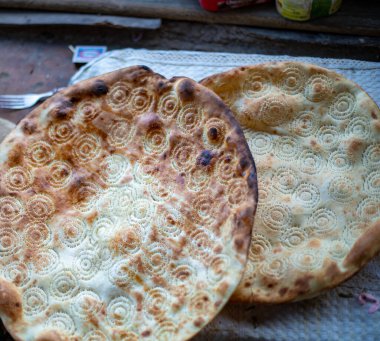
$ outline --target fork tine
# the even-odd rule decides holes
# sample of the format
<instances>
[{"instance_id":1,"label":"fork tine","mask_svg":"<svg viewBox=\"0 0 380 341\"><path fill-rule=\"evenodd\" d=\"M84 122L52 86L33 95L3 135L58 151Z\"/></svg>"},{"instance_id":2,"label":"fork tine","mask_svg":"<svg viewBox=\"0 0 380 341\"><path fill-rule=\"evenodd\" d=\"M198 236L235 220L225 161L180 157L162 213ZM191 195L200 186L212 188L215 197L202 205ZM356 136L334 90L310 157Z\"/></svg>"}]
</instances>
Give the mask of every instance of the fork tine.
<instances>
[{"instance_id":1,"label":"fork tine","mask_svg":"<svg viewBox=\"0 0 380 341\"><path fill-rule=\"evenodd\" d=\"M20 105L25 103L25 101L23 100L1 100L0 98L0 105Z\"/></svg>"},{"instance_id":2,"label":"fork tine","mask_svg":"<svg viewBox=\"0 0 380 341\"><path fill-rule=\"evenodd\" d=\"M7 97L3 96L5 97L0 97L0 101L3 102L15 102L24 101L24 98L11 98Z\"/></svg>"},{"instance_id":3,"label":"fork tine","mask_svg":"<svg viewBox=\"0 0 380 341\"><path fill-rule=\"evenodd\" d=\"M14 99L22 99L28 97L28 95L1 95L0 98L1 100L1 98Z\"/></svg>"}]
</instances>

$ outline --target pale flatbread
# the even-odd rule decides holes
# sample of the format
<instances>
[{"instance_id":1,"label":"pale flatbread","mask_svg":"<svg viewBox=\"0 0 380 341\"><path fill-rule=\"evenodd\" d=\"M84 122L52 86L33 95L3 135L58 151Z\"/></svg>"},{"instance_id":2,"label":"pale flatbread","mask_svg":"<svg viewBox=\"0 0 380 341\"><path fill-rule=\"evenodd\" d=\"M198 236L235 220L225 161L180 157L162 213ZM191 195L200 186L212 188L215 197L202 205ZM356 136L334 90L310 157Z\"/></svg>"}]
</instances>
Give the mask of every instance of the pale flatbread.
<instances>
[{"instance_id":1,"label":"pale flatbread","mask_svg":"<svg viewBox=\"0 0 380 341\"><path fill-rule=\"evenodd\" d=\"M225 105L209 90L186 78L166 80L145 67L132 67L82 82L54 96L23 119L0 146L1 177L0 216L0 314L6 327L16 340L184 340L190 338L215 316L227 301L241 279L246 261L257 196L256 175L253 160L240 128Z\"/></svg>"},{"instance_id":2,"label":"pale flatbread","mask_svg":"<svg viewBox=\"0 0 380 341\"><path fill-rule=\"evenodd\" d=\"M201 82L219 95L231 108L242 127L258 168L259 201L249 258L244 278L232 298L241 301L275 303L302 299L314 296L323 290L335 286L355 273L380 250L380 113L378 107L360 87L336 73L308 64L284 62L243 67L209 77Z\"/></svg>"}]
</instances>

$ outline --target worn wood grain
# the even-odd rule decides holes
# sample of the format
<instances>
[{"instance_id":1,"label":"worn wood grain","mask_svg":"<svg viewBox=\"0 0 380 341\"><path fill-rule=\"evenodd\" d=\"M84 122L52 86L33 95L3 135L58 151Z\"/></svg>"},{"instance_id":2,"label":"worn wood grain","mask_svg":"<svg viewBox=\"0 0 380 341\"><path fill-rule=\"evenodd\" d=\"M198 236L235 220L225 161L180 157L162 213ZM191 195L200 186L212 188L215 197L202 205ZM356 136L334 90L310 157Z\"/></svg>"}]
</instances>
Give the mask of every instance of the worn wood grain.
<instances>
[{"instance_id":1,"label":"worn wood grain","mask_svg":"<svg viewBox=\"0 0 380 341\"><path fill-rule=\"evenodd\" d=\"M340 11L331 17L321 18L303 23L286 20L277 13L273 4L263 5L231 11L214 13L202 10L196 0L90 0L11 0L0 0L0 7L77 12L110 14L143 17L152 17L176 20L186 20L213 23L243 25L263 27L280 28L284 29L346 34L355 34L373 36L380 36L380 2L368 0L345 0Z\"/></svg>"},{"instance_id":2,"label":"worn wood grain","mask_svg":"<svg viewBox=\"0 0 380 341\"><path fill-rule=\"evenodd\" d=\"M129 28L152 29L158 29L161 25L161 19L151 19L128 17L87 14L69 13L53 12L32 12L20 11L0 10L0 25L13 26L27 26L56 25L97 26L105 26L115 28Z\"/></svg>"}]
</instances>

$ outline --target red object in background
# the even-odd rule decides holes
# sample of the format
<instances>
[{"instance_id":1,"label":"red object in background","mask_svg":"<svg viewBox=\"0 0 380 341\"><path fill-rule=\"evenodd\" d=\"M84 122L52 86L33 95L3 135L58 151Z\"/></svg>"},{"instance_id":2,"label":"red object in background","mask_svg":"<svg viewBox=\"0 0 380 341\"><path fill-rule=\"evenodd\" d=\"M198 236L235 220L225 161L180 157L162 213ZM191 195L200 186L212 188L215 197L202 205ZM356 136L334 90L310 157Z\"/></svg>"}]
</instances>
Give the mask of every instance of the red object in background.
<instances>
[{"instance_id":1,"label":"red object in background","mask_svg":"<svg viewBox=\"0 0 380 341\"><path fill-rule=\"evenodd\" d=\"M200 5L205 9L209 11L216 11L227 8L236 8L250 5L257 4L272 2L272 0L199 0Z\"/></svg>"}]
</instances>

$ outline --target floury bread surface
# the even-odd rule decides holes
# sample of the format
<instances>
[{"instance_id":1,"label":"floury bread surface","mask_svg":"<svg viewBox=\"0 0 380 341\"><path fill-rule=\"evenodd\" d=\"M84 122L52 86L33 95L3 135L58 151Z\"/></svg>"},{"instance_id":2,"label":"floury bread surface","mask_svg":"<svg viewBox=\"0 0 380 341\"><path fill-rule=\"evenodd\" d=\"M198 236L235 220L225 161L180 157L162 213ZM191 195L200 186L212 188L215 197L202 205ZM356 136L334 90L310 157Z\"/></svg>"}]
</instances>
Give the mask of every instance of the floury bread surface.
<instances>
[{"instance_id":1,"label":"floury bread surface","mask_svg":"<svg viewBox=\"0 0 380 341\"><path fill-rule=\"evenodd\" d=\"M15 340L186 340L196 333L215 316L227 301L241 279L246 261L257 197L256 175L253 160L240 128L225 105L209 90L186 78L166 80L145 67L132 67L85 81L56 94L22 120L0 146L0 175L1 179L0 208L0 314L5 325Z\"/></svg>"},{"instance_id":2,"label":"floury bread surface","mask_svg":"<svg viewBox=\"0 0 380 341\"><path fill-rule=\"evenodd\" d=\"M358 86L337 73L309 64L285 62L237 68L205 79L201 83L214 91L229 105L242 127L256 163L258 174L259 199L248 263L243 280L232 298L241 301L275 303L298 300L314 296L326 289L337 285L355 273L380 250L380 112L373 100Z\"/></svg>"}]
</instances>

